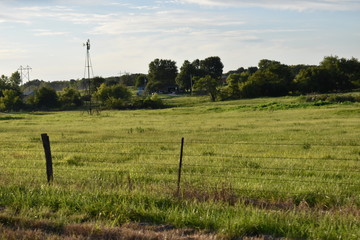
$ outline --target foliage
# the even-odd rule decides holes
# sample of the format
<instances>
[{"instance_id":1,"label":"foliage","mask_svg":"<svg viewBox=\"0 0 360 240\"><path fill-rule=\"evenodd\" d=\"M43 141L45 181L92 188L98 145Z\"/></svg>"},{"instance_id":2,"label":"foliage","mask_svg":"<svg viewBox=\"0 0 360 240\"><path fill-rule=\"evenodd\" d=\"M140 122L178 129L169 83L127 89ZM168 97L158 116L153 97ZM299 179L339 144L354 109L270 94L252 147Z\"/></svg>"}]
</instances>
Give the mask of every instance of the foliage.
<instances>
[{"instance_id":1,"label":"foliage","mask_svg":"<svg viewBox=\"0 0 360 240\"><path fill-rule=\"evenodd\" d=\"M17 71L13 73L12 74L10 77L4 76L6 75L1 75L0 80L0 96L2 96L2 91L6 89L10 89L18 91L21 89L19 87L21 83L21 77L18 71Z\"/></svg>"},{"instance_id":2,"label":"foliage","mask_svg":"<svg viewBox=\"0 0 360 240\"><path fill-rule=\"evenodd\" d=\"M58 96L55 90L51 88L45 86L43 87L42 87L35 92L35 96L34 101L36 107L40 109L53 109L58 107L59 105Z\"/></svg>"},{"instance_id":3,"label":"foliage","mask_svg":"<svg viewBox=\"0 0 360 240\"><path fill-rule=\"evenodd\" d=\"M61 94L60 93L59 101L63 109L70 109L78 107L82 105L83 103L81 99L81 96L79 91L75 89L71 88L65 88Z\"/></svg>"},{"instance_id":4,"label":"foliage","mask_svg":"<svg viewBox=\"0 0 360 240\"><path fill-rule=\"evenodd\" d=\"M0 78L0 111L16 111L20 110L23 106L20 88L21 81L21 77L18 71L16 71L9 77L2 75Z\"/></svg>"},{"instance_id":5,"label":"foliage","mask_svg":"<svg viewBox=\"0 0 360 240\"><path fill-rule=\"evenodd\" d=\"M220 79L222 76L224 64L222 63L220 57L216 56L212 56L200 61L200 70L202 71L203 75L202 77L209 75L213 78L216 79Z\"/></svg>"},{"instance_id":6,"label":"foliage","mask_svg":"<svg viewBox=\"0 0 360 240\"><path fill-rule=\"evenodd\" d=\"M144 109L142 108L149 109L147 108L154 109L159 109L164 107L164 104L162 100L157 93L155 93L150 96L144 97L138 97L133 100L132 107L136 109Z\"/></svg>"},{"instance_id":7,"label":"foliage","mask_svg":"<svg viewBox=\"0 0 360 240\"><path fill-rule=\"evenodd\" d=\"M248 81L248 80L251 75L249 72L244 71L240 73L233 73L228 76L226 80L227 84L227 86L226 87L222 89L221 93L222 97L222 100L231 99L237 99L241 98L242 94L241 96L240 84L242 84Z\"/></svg>"},{"instance_id":8,"label":"foliage","mask_svg":"<svg viewBox=\"0 0 360 240\"><path fill-rule=\"evenodd\" d=\"M156 59L149 64L148 81L146 89L150 92L154 92L159 91L168 92L170 88L174 87L176 83L175 84L175 79L178 73L176 62L171 60L160 59Z\"/></svg>"},{"instance_id":9,"label":"foliage","mask_svg":"<svg viewBox=\"0 0 360 240\"><path fill-rule=\"evenodd\" d=\"M2 91L3 96L1 97L0 98L0 111L16 111L21 109L23 105L21 98L21 93L18 91L11 89L6 89Z\"/></svg>"},{"instance_id":10,"label":"foliage","mask_svg":"<svg viewBox=\"0 0 360 240\"><path fill-rule=\"evenodd\" d=\"M206 76L195 81L194 88L195 91L202 91L206 93L207 94L209 94L211 101L215 101L219 91L218 90L219 82L220 81L214 78L209 75Z\"/></svg>"},{"instance_id":11,"label":"foliage","mask_svg":"<svg viewBox=\"0 0 360 240\"><path fill-rule=\"evenodd\" d=\"M196 67L187 60L185 60L181 68L180 69L180 73L177 75L176 80L175 79L177 85L182 89L186 91L192 91L191 87L192 87L193 82L192 81L192 77L195 76L196 76Z\"/></svg>"},{"instance_id":12,"label":"foliage","mask_svg":"<svg viewBox=\"0 0 360 240\"><path fill-rule=\"evenodd\" d=\"M136 79L138 76L138 74L131 74L127 73L121 76L120 77L120 83L126 86L135 86Z\"/></svg>"},{"instance_id":13,"label":"foliage","mask_svg":"<svg viewBox=\"0 0 360 240\"><path fill-rule=\"evenodd\" d=\"M145 89L147 78L148 77L144 74L140 74L136 77L135 82L135 87L144 87Z\"/></svg>"},{"instance_id":14,"label":"foliage","mask_svg":"<svg viewBox=\"0 0 360 240\"><path fill-rule=\"evenodd\" d=\"M320 101L332 103L344 103L349 102L351 103L356 102L360 102L360 95L356 96L357 95L345 94L347 95L337 94L333 94L329 95L327 94L324 94L320 95L308 95L305 97L303 97L306 102L318 102Z\"/></svg>"},{"instance_id":15,"label":"foliage","mask_svg":"<svg viewBox=\"0 0 360 240\"><path fill-rule=\"evenodd\" d=\"M106 108L113 109L118 109L122 108L127 101L129 101L131 97L131 93L127 87L122 84L113 85L111 86L107 86L103 82L100 86L95 94L96 99L102 102L102 103Z\"/></svg>"},{"instance_id":16,"label":"foliage","mask_svg":"<svg viewBox=\"0 0 360 240\"><path fill-rule=\"evenodd\" d=\"M240 84L241 97L248 98L263 96L280 96L285 95L288 91L288 87L287 89L286 84L281 78L280 80L278 75L270 71L259 70L255 73L249 77L248 81L241 83Z\"/></svg>"},{"instance_id":17,"label":"foliage","mask_svg":"<svg viewBox=\"0 0 360 240\"><path fill-rule=\"evenodd\" d=\"M331 75L326 69L319 67L312 67L310 68L304 69L300 71L298 75L295 77L294 81L297 86L297 90L302 93L321 92L319 93L327 92L331 91L335 89L335 83L331 81Z\"/></svg>"}]
</instances>

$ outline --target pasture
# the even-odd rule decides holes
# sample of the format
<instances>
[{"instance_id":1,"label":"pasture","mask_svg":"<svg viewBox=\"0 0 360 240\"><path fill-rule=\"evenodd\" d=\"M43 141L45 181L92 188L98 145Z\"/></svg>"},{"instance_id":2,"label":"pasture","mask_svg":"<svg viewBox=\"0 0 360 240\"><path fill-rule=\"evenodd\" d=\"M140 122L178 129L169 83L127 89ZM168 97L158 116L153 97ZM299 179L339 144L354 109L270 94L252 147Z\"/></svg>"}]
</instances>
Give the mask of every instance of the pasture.
<instances>
[{"instance_id":1,"label":"pasture","mask_svg":"<svg viewBox=\"0 0 360 240\"><path fill-rule=\"evenodd\" d=\"M330 104L303 102L297 97L267 98L210 103L203 97L167 97L163 100L171 107L158 110L103 111L98 114L89 115L84 111L19 113L0 114L0 237L11 238L19 234L23 236L80 239L88 234L100 234L102 229L110 229L131 224L144 224L180 229L194 229L196 238L240 238L244 236L266 236L307 239L360 239L360 105L356 103ZM40 133L47 133L50 138L53 161L54 181L49 185L46 180L44 151L40 137ZM180 187L178 192L180 146L182 136L184 140ZM84 233L84 226L91 226L89 230Z\"/></svg>"}]
</instances>

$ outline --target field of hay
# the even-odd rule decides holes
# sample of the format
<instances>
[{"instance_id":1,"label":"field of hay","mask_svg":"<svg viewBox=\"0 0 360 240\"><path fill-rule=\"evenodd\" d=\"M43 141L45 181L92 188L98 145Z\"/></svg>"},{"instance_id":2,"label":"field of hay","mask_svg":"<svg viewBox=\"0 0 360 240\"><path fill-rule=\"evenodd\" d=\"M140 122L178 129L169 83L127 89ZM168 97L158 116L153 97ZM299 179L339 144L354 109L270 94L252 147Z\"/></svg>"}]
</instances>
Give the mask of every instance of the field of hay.
<instances>
[{"instance_id":1,"label":"field of hay","mask_svg":"<svg viewBox=\"0 0 360 240\"><path fill-rule=\"evenodd\" d=\"M21 232L22 236L49 236L53 238L87 239L82 229L89 225L90 232L108 234L105 230L134 224L138 226L144 224L196 231L197 238L231 238L247 236L267 236L293 238L328 239L359 239L360 232L360 103L325 104L303 102L297 97L267 98L210 103L203 97L163 96L168 108L157 110L102 111L89 116L86 111L17 113L0 114L0 237L10 238ZM46 132L50 139L53 162L54 182L47 184L44 152L40 135ZM179 166L181 141L184 137L181 178L179 183Z\"/></svg>"}]
</instances>

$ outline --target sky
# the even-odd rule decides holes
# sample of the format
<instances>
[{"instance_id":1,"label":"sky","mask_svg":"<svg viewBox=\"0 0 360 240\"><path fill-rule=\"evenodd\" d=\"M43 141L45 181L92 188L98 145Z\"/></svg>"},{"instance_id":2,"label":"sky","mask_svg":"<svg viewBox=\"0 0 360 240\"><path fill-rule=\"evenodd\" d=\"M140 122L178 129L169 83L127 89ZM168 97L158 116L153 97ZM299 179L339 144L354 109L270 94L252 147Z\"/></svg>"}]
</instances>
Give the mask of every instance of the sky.
<instances>
[{"instance_id":1,"label":"sky","mask_svg":"<svg viewBox=\"0 0 360 240\"><path fill-rule=\"evenodd\" d=\"M325 56L354 57L360 59L360 0L174 0L18 0L0 0L0 75L9 76L21 66L31 66L30 79L38 79L46 81L80 79L84 77L86 49L83 45L89 38L91 45L90 54L94 75L103 77L118 76L125 73L148 73L148 64L156 58L176 61L179 70L185 60L204 59L211 56L219 56L224 64L224 72L244 67L256 66L261 59L275 60L287 65L300 64L318 65Z\"/></svg>"}]
</instances>

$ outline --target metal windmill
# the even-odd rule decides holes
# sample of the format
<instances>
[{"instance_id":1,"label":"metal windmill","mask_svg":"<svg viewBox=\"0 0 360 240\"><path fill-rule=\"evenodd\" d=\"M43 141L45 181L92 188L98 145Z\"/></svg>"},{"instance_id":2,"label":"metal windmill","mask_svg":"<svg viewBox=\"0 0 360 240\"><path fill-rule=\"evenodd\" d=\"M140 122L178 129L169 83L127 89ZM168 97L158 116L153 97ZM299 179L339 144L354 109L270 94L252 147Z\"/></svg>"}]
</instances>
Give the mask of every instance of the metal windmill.
<instances>
[{"instance_id":1,"label":"metal windmill","mask_svg":"<svg viewBox=\"0 0 360 240\"><path fill-rule=\"evenodd\" d=\"M86 46L86 56L85 63L84 78L87 78L88 81L88 86L89 104L89 113L92 114L92 102L91 83L91 79L93 76L93 70L90 55L90 40L88 39L86 43L82 44L85 46ZM91 71L91 75L90 73ZM87 74L87 77L86 76Z\"/></svg>"}]
</instances>

